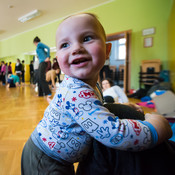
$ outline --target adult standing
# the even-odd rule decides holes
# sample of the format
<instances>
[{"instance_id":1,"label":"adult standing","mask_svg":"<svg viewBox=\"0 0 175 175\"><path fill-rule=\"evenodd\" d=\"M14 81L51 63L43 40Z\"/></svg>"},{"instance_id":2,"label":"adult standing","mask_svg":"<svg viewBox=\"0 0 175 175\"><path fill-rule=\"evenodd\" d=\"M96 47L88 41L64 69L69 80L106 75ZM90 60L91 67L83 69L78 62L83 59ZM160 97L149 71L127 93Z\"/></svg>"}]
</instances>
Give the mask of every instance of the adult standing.
<instances>
[{"instance_id":1,"label":"adult standing","mask_svg":"<svg viewBox=\"0 0 175 175\"><path fill-rule=\"evenodd\" d=\"M4 61L0 62L2 63L1 68L1 75L2 85L5 85L6 83L5 77L6 71L6 66Z\"/></svg>"},{"instance_id":2,"label":"adult standing","mask_svg":"<svg viewBox=\"0 0 175 175\"><path fill-rule=\"evenodd\" d=\"M22 74L21 72L22 81L23 85L25 82L25 77L24 79L25 75L25 63L24 62L26 61L22 60L22 71L21 69Z\"/></svg>"},{"instance_id":3,"label":"adult standing","mask_svg":"<svg viewBox=\"0 0 175 175\"><path fill-rule=\"evenodd\" d=\"M5 80L7 83L8 79L8 63L6 63L5 65L6 67L5 76Z\"/></svg>"},{"instance_id":4,"label":"adult standing","mask_svg":"<svg viewBox=\"0 0 175 175\"><path fill-rule=\"evenodd\" d=\"M12 71L11 62L9 62L8 69L8 74L12 74Z\"/></svg>"},{"instance_id":5,"label":"adult standing","mask_svg":"<svg viewBox=\"0 0 175 175\"><path fill-rule=\"evenodd\" d=\"M34 70L33 61L31 61L30 64L30 84L33 84L34 80Z\"/></svg>"},{"instance_id":6,"label":"adult standing","mask_svg":"<svg viewBox=\"0 0 175 175\"><path fill-rule=\"evenodd\" d=\"M49 88L48 83L46 81L46 77L45 72L46 74L47 61L49 61L50 53L50 48L46 45L40 42L41 41L40 38L36 37L35 37L33 41L33 42L37 48L36 47L36 52L38 56L39 60L38 79L39 77L38 82L38 96L48 95L47 96L49 99L51 96L51 92Z\"/></svg>"},{"instance_id":7,"label":"adult standing","mask_svg":"<svg viewBox=\"0 0 175 175\"><path fill-rule=\"evenodd\" d=\"M20 80L22 72L22 63L21 65L20 61L18 57L17 62L15 66L15 70L16 74L19 78L19 80ZM19 83L20 83L20 82L19 81Z\"/></svg>"}]
</instances>

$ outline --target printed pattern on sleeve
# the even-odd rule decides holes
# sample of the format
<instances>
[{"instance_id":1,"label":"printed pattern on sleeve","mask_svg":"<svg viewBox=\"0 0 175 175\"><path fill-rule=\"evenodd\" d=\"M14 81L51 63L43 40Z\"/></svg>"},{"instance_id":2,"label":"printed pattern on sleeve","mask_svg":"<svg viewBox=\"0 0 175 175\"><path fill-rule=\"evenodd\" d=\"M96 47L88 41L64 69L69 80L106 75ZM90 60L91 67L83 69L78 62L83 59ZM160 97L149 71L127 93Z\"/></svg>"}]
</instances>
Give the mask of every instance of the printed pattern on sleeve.
<instances>
[{"instance_id":1,"label":"printed pattern on sleeve","mask_svg":"<svg viewBox=\"0 0 175 175\"><path fill-rule=\"evenodd\" d=\"M52 101L45 111L43 119L40 122L37 127L37 131L40 139L38 142L44 143L45 147L45 153L49 152L55 156L61 157L62 159L72 163L80 160L86 155L88 151L93 138L94 138L106 146L122 150L129 150L136 151L145 149L150 147L152 142L151 133L149 127L141 122L134 120L121 120L116 116L111 113L105 108L104 108L102 103L99 99L99 94L88 85L81 81L77 79L66 76L57 92Z\"/></svg>"}]
</instances>

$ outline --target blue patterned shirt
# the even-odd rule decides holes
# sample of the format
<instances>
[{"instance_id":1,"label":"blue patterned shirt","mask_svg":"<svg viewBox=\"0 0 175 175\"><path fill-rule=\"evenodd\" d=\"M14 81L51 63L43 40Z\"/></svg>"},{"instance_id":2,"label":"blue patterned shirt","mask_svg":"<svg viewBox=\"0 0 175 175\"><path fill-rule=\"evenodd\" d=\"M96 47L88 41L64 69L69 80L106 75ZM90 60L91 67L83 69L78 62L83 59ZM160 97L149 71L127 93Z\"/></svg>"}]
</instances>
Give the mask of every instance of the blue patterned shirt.
<instances>
[{"instance_id":1,"label":"blue patterned shirt","mask_svg":"<svg viewBox=\"0 0 175 175\"><path fill-rule=\"evenodd\" d=\"M122 150L126 150L137 151L149 148L156 144L158 138L157 133L153 126L149 123L145 121L131 120L125 119L121 120L116 116L108 111L103 105L102 103L100 94L94 90L91 86L78 79L67 76L66 75L53 99L47 108L44 113L44 117L37 126L31 137L35 145L41 149L44 153L53 158L64 163L68 162L73 163L81 160L85 156L87 155L89 149L92 142L92 137L108 147L114 148Z\"/></svg>"}]
</instances>

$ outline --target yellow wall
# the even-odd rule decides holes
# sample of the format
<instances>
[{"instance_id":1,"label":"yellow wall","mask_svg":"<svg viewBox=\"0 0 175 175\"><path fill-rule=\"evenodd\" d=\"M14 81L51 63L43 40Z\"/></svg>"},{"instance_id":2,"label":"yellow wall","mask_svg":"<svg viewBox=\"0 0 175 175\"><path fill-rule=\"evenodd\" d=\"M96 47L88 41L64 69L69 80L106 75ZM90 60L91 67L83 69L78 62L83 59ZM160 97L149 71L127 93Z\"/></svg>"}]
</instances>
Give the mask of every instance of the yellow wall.
<instances>
[{"instance_id":1,"label":"yellow wall","mask_svg":"<svg viewBox=\"0 0 175 175\"><path fill-rule=\"evenodd\" d=\"M175 90L175 1L173 1L173 6L170 16L168 26L168 60L169 64L168 65L169 69L171 72L170 71L172 85L173 87L174 92Z\"/></svg>"},{"instance_id":2,"label":"yellow wall","mask_svg":"<svg viewBox=\"0 0 175 175\"><path fill-rule=\"evenodd\" d=\"M30 68L29 64L26 64L25 67L25 82L29 82L30 80Z\"/></svg>"}]
</instances>

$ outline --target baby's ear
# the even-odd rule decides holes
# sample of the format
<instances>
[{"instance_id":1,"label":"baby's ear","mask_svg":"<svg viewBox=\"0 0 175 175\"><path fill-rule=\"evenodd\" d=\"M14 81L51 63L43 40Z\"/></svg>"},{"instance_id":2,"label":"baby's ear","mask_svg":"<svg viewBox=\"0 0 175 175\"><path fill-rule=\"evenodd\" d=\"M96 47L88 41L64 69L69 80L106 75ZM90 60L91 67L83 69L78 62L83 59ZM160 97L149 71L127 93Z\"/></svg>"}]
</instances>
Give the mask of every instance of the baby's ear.
<instances>
[{"instance_id":1,"label":"baby's ear","mask_svg":"<svg viewBox=\"0 0 175 175\"><path fill-rule=\"evenodd\" d=\"M106 60L109 59L110 51L111 51L112 43L106 43Z\"/></svg>"}]
</instances>

